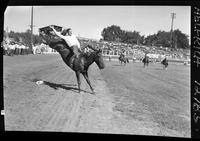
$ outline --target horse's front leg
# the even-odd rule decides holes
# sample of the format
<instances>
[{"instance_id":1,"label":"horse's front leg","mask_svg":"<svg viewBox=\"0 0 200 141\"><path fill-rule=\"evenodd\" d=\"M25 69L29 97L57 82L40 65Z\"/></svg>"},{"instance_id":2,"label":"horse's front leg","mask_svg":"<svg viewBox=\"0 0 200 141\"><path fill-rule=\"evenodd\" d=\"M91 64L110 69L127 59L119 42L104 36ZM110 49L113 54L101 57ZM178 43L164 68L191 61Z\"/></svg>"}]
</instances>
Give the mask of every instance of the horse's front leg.
<instances>
[{"instance_id":1,"label":"horse's front leg","mask_svg":"<svg viewBox=\"0 0 200 141\"><path fill-rule=\"evenodd\" d=\"M77 70L76 75L78 86L79 94L80 92L80 87L81 83L80 78L80 71L79 73Z\"/></svg>"},{"instance_id":2,"label":"horse's front leg","mask_svg":"<svg viewBox=\"0 0 200 141\"><path fill-rule=\"evenodd\" d=\"M88 74L86 71L84 74L83 72L84 79L85 77L86 81L90 87L91 90L93 94L95 93L93 88L92 87L89 79Z\"/></svg>"}]
</instances>

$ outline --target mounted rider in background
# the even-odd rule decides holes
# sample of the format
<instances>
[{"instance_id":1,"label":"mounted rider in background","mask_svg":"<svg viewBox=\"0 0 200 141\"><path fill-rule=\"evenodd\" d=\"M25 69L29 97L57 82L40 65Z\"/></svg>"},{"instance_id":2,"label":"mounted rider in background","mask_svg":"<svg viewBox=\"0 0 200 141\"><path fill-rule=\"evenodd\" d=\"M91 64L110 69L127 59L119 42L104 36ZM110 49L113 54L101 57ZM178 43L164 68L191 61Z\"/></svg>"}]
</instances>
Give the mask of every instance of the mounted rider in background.
<instances>
[{"instance_id":1,"label":"mounted rider in background","mask_svg":"<svg viewBox=\"0 0 200 141\"><path fill-rule=\"evenodd\" d=\"M120 54L120 57L123 58L125 58L126 54L125 50L123 48Z\"/></svg>"}]
</instances>

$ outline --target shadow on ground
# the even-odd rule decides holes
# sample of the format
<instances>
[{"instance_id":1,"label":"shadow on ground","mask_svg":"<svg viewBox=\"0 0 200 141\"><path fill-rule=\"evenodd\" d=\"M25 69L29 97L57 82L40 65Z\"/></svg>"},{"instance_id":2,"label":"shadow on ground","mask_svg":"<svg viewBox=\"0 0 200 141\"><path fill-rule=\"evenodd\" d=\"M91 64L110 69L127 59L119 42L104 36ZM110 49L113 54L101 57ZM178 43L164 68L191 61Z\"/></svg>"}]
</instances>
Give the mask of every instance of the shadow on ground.
<instances>
[{"instance_id":1,"label":"shadow on ground","mask_svg":"<svg viewBox=\"0 0 200 141\"><path fill-rule=\"evenodd\" d=\"M70 90L76 93L80 93L78 91L79 89L75 87L78 85L74 84L59 84L47 81L43 81L43 85L46 85L56 90L59 88L66 90ZM92 93L81 89L80 91L83 92L92 94ZM40 80L38 79L33 79L32 82L36 82Z\"/></svg>"}]
</instances>

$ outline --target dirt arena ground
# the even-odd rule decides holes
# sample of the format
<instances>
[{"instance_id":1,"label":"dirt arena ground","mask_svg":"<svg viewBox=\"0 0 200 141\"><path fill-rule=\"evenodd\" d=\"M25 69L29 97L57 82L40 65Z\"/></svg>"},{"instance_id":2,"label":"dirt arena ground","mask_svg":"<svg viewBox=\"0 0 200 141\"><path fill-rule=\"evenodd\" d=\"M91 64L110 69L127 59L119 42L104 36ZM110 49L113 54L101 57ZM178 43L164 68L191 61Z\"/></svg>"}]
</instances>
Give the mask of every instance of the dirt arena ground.
<instances>
[{"instance_id":1,"label":"dirt arena ground","mask_svg":"<svg viewBox=\"0 0 200 141\"><path fill-rule=\"evenodd\" d=\"M182 64L169 64L168 70L163 70L161 64L152 64L147 68L143 68L142 63L135 63L131 62L125 66L120 66L119 62L115 61L111 62L105 61L106 65L106 69L99 70L96 64L92 64L89 70L89 76L96 93L95 95L91 94L90 89L85 80L81 76L82 82L81 86L82 92L78 94L75 73L66 66L59 55L53 55L36 55L14 56L13 57L5 56L3 58L4 101L5 119L5 131L42 131L65 132L100 133L125 134L138 135L148 135L178 137L190 137L190 67ZM43 80L45 83L41 85L36 85L36 80Z\"/></svg>"}]
</instances>

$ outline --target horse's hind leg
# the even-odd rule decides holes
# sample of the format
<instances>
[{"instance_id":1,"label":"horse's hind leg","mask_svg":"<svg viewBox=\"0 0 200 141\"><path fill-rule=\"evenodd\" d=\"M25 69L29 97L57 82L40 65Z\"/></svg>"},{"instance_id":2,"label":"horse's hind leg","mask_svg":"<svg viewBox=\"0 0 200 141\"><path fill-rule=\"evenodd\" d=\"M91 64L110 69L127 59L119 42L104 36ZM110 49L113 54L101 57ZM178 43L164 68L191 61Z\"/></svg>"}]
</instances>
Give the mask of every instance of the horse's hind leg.
<instances>
[{"instance_id":1,"label":"horse's hind leg","mask_svg":"<svg viewBox=\"0 0 200 141\"><path fill-rule=\"evenodd\" d=\"M88 75L88 73L86 72L84 73L83 74L83 75L87 82L90 87L91 90L94 95L94 90L91 85Z\"/></svg>"},{"instance_id":2,"label":"horse's hind leg","mask_svg":"<svg viewBox=\"0 0 200 141\"><path fill-rule=\"evenodd\" d=\"M76 72L76 74L78 86L79 94L80 92L80 84L81 86L80 77L80 72Z\"/></svg>"}]
</instances>

